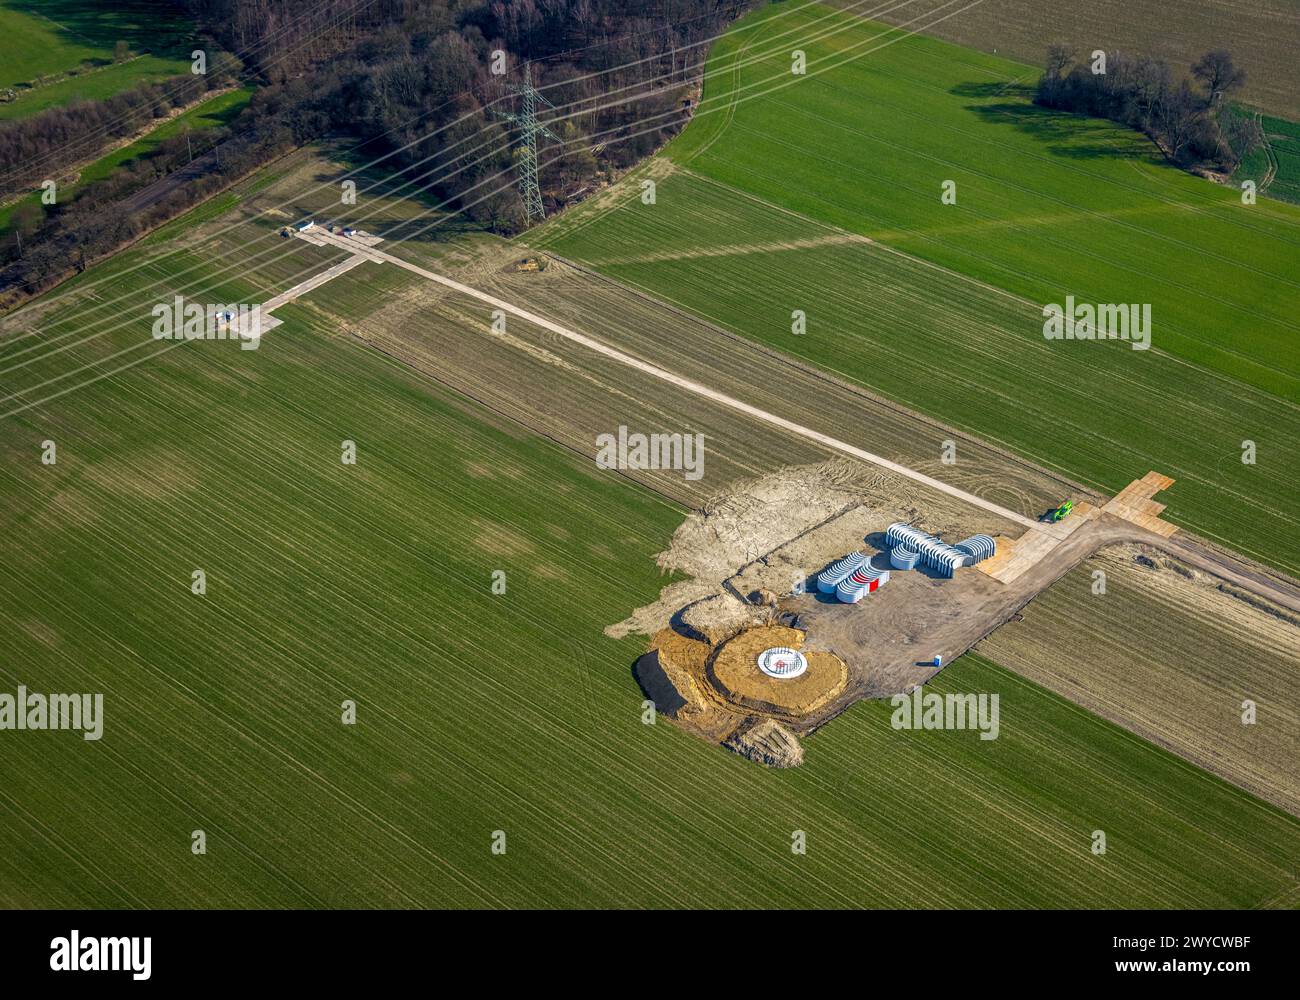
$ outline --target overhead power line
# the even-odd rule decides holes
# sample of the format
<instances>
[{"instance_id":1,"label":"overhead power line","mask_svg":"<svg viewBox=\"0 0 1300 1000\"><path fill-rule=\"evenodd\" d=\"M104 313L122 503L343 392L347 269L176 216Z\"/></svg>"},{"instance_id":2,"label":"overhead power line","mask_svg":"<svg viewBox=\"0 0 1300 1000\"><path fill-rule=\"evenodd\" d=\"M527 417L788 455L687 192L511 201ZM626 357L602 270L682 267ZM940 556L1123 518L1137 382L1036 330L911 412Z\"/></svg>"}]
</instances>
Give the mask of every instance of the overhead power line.
<instances>
[{"instance_id":1,"label":"overhead power line","mask_svg":"<svg viewBox=\"0 0 1300 1000\"><path fill-rule=\"evenodd\" d=\"M554 109L554 105L537 90L531 79L531 63L525 63L523 83L511 85L510 90L521 98L521 113L495 112L499 117L517 124L522 135L520 191L528 218L544 219L544 210L538 178L538 167L537 136L541 134L558 142L563 141L536 119L539 103Z\"/></svg>"}]
</instances>

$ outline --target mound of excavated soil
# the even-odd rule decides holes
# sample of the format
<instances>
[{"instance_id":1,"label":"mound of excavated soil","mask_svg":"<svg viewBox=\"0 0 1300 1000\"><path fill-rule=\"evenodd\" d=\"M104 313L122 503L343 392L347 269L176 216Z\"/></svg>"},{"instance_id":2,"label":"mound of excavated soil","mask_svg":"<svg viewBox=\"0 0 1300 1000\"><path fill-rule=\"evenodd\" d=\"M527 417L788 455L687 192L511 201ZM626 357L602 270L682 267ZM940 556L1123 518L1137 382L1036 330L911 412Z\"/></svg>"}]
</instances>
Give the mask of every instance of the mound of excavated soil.
<instances>
[{"instance_id":1,"label":"mound of excavated soil","mask_svg":"<svg viewBox=\"0 0 1300 1000\"><path fill-rule=\"evenodd\" d=\"M770 618L770 610L756 608L741 601L728 592L717 592L682 609L681 620L688 628L703 636L713 645L719 644L746 627L766 623Z\"/></svg>"},{"instance_id":2,"label":"mound of excavated soil","mask_svg":"<svg viewBox=\"0 0 1300 1000\"><path fill-rule=\"evenodd\" d=\"M716 693L706 687L706 664L712 649L708 643L686 637L667 628L654 635L650 651L639 659L634 669L635 676L647 697L655 703L656 711L709 739L721 742L744 721L743 713L721 703Z\"/></svg>"},{"instance_id":3,"label":"mound of excavated soil","mask_svg":"<svg viewBox=\"0 0 1300 1000\"><path fill-rule=\"evenodd\" d=\"M843 691L848 681L847 667L839 657L829 652L805 653L809 668L798 677L774 678L762 672L756 659L763 650L775 647L801 648L806 634L786 626L770 625L745 630L723 644L713 656L708 668L708 679L726 700L750 710L767 714L795 718L807 715L823 707Z\"/></svg>"},{"instance_id":4,"label":"mound of excavated soil","mask_svg":"<svg viewBox=\"0 0 1300 1000\"><path fill-rule=\"evenodd\" d=\"M724 745L729 749L749 759L770 767L785 768L801 765L804 758L802 745L794 734L773 719L764 719L748 729L731 737Z\"/></svg>"},{"instance_id":5,"label":"mound of excavated soil","mask_svg":"<svg viewBox=\"0 0 1300 1000\"><path fill-rule=\"evenodd\" d=\"M700 678L704 676L706 664L711 650L708 643L686 637L670 629L663 629L653 637L652 644L660 653L663 658L671 662L675 668L682 670L693 677Z\"/></svg>"}]
</instances>

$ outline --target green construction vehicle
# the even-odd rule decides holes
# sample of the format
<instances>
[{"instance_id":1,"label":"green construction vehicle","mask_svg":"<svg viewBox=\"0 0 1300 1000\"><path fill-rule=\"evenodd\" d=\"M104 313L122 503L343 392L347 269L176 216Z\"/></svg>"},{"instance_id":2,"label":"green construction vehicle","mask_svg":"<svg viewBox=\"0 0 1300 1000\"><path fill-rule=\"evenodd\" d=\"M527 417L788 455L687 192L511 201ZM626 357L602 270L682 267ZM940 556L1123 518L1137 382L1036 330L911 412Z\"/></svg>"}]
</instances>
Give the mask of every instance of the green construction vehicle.
<instances>
[{"instance_id":1,"label":"green construction vehicle","mask_svg":"<svg viewBox=\"0 0 1300 1000\"><path fill-rule=\"evenodd\" d=\"M1074 507L1073 500L1067 500L1054 510L1050 512L1047 516L1048 521L1055 523L1061 521L1071 513Z\"/></svg>"}]
</instances>

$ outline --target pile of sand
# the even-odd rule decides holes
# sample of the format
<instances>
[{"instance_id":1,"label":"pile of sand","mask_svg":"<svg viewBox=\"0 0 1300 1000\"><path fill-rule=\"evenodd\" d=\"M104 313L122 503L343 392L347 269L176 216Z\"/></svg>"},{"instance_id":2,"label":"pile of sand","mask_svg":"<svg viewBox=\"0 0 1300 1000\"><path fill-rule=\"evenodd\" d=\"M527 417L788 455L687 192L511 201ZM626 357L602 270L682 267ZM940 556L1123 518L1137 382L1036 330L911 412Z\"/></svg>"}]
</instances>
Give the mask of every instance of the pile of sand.
<instances>
[{"instance_id":1,"label":"pile of sand","mask_svg":"<svg viewBox=\"0 0 1300 1000\"><path fill-rule=\"evenodd\" d=\"M769 767L786 768L801 765L805 755L801 744L795 735L775 720L765 718L748 729L731 737L724 745L729 749L749 759Z\"/></svg>"}]
</instances>

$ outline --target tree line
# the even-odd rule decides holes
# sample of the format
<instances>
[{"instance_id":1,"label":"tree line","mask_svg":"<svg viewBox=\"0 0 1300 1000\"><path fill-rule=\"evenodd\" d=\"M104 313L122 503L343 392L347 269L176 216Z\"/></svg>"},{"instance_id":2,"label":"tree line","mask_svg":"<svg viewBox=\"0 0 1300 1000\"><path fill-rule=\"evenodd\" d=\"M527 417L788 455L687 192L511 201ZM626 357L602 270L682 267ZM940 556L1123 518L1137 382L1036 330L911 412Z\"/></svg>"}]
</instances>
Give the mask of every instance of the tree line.
<instances>
[{"instance_id":1,"label":"tree line","mask_svg":"<svg viewBox=\"0 0 1300 1000\"><path fill-rule=\"evenodd\" d=\"M1097 51L1087 60L1079 60L1071 47L1055 44L1048 49L1045 68L1037 86L1035 101L1041 106L1107 118L1143 132L1173 161L1185 167L1196 166L1231 171L1241 159L1259 146L1263 138L1255 121L1232 104L1230 98L1244 84L1246 76L1225 49L1208 52L1191 66L1191 75L1176 80L1170 66L1162 60Z\"/></svg>"},{"instance_id":2,"label":"tree line","mask_svg":"<svg viewBox=\"0 0 1300 1000\"><path fill-rule=\"evenodd\" d=\"M238 67L234 58L219 52L207 74L178 75L158 83L144 84L99 101L81 100L63 107L50 108L31 117L0 123L0 189L8 191L40 182L67 165L69 151L74 151L76 160L91 159L122 139L139 133L177 108L183 108L210 91L231 85L237 78Z\"/></svg>"}]
</instances>

